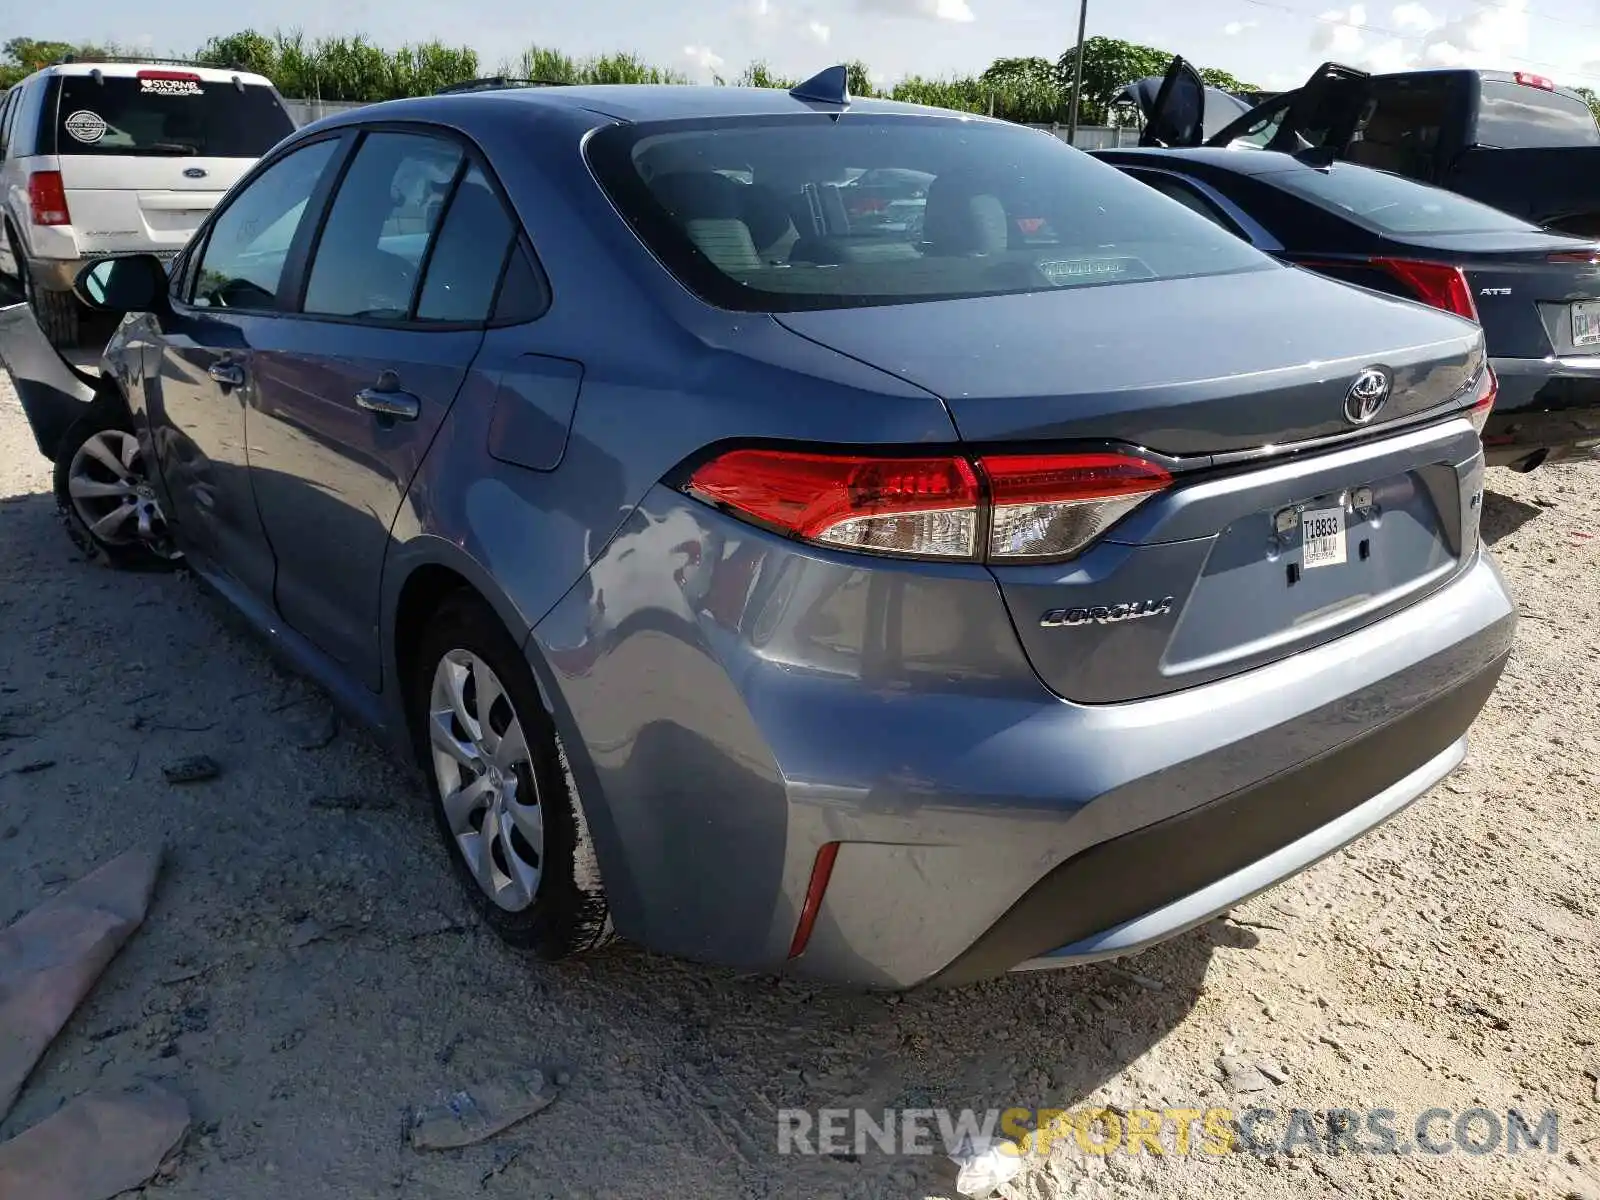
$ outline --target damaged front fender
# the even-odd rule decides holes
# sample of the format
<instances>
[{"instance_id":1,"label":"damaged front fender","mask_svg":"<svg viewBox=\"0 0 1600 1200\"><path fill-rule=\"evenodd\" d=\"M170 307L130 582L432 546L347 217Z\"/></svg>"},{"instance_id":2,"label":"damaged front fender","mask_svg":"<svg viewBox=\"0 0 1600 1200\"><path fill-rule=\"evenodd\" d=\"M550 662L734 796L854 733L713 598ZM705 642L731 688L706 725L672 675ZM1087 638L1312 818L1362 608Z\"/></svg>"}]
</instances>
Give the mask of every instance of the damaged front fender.
<instances>
[{"instance_id":1,"label":"damaged front fender","mask_svg":"<svg viewBox=\"0 0 1600 1200\"><path fill-rule=\"evenodd\" d=\"M94 378L68 363L46 339L26 302L0 307L0 359L11 378L41 454L54 461L56 449L68 427L89 411L97 392Z\"/></svg>"}]
</instances>

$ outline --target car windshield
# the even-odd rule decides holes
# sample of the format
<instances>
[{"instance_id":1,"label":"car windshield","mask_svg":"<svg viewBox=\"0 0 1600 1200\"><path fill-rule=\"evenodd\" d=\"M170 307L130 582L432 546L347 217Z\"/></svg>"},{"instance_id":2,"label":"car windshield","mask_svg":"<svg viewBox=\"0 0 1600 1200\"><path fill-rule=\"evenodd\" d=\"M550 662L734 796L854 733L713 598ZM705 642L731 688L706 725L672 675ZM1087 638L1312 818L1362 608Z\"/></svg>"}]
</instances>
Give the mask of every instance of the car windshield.
<instances>
[{"instance_id":1,"label":"car windshield","mask_svg":"<svg viewBox=\"0 0 1600 1200\"><path fill-rule=\"evenodd\" d=\"M1269 269L1272 261L1204 219L1039 130L942 116L816 115L614 126L590 140L589 155L601 184L649 247L676 276L710 303L740 310L781 311L905 303Z\"/></svg>"},{"instance_id":2,"label":"car windshield","mask_svg":"<svg viewBox=\"0 0 1600 1200\"><path fill-rule=\"evenodd\" d=\"M268 86L209 81L184 71L143 72L140 77L119 76L67 75L61 76L56 135L57 151L61 155L180 156L227 158L258 158L295 128L276 94Z\"/></svg>"},{"instance_id":3,"label":"car windshield","mask_svg":"<svg viewBox=\"0 0 1600 1200\"><path fill-rule=\"evenodd\" d=\"M1381 234L1418 234L1532 231L1536 227L1516 217L1451 192L1385 172L1350 164L1337 164L1325 169L1297 167L1262 177L1267 182Z\"/></svg>"}]
</instances>

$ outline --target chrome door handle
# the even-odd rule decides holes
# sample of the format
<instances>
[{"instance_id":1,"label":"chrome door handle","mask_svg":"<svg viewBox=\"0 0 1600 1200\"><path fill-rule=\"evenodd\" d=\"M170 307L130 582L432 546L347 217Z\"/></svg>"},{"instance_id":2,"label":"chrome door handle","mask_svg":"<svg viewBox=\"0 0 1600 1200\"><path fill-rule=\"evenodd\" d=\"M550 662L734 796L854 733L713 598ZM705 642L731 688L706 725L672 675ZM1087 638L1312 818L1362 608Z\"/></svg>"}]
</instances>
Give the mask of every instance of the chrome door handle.
<instances>
[{"instance_id":1,"label":"chrome door handle","mask_svg":"<svg viewBox=\"0 0 1600 1200\"><path fill-rule=\"evenodd\" d=\"M226 360L221 362L213 363L208 369L209 378L226 387L241 387L245 381L245 373L242 367Z\"/></svg>"},{"instance_id":2,"label":"chrome door handle","mask_svg":"<svg viewBox=\"0 0 1600 1200\"><path fill-rule=\"evenodd\" d=\"M421 403L417 397L409 393L396 390L381 390L368 388L362 390L355 395L356 406L380 416L403 420L414 420L420 415Z\"/></svg>"}]
</instances>

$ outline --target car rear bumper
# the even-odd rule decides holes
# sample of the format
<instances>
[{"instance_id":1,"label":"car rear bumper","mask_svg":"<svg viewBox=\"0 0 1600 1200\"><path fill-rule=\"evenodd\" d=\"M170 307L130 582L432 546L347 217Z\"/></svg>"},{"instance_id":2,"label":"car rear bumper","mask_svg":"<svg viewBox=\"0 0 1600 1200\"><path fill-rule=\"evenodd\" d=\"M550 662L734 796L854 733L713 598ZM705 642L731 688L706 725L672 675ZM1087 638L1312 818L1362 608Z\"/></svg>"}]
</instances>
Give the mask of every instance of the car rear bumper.
<instances>
[{"instance_id":1,"label":"car rear bumper","mask_svg":"<svg viewBox=\"0 0 1600 1200\"><path fill-rule=\"evenodd\" d=\"M1043 957L1071 961L1130 949L1178 932L1336 848L1422 792L1460 756L1463 736L1492 688L1511 646L1515 610L1493 561L1480 551L1453 580L1401 611L1336 640L1260 668L1154 699L1107 705L1076 705L1047 691L1022 656L993 579L980 569L950 566L887 572L759 532L658 488L580 584L534 629L529 658L546 682L573 764L619 932L666 953L860 986L890 988L991 977ZM820 855L836 846L809 940L797 958L789 955Z\"/></svg>"},{"instance_id":2,"label":"car rear bumper","mask_svg":"<svg viewBox=\"0 0 1600 1200\"><path fill-rule=\"evenodd\" d=\"M1487 464L1498 466L1534 466L1564 459L1592 457L1600 453L1600 356L1559 359L1492 359L1501 389L1483 434Z\"/></svg>"}]
</instances>

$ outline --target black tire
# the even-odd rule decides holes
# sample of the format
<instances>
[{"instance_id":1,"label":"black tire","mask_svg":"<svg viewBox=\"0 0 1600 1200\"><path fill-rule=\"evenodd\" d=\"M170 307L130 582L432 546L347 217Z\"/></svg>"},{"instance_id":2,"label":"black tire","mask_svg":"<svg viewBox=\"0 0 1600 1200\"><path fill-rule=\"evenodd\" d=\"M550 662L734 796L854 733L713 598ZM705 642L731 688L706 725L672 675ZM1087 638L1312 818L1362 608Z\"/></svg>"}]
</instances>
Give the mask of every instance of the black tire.
<instances>
[{"instance_id":1,"label":"black tire","mask_svg":"<svg viewBox=\"0 0 1600 1200\"><path fill-rule=\"evenodd\" d=\"M20 284L40 328L51 345L59 349L77 348L80 340L80 307L76 298L71 292L52 291L37 286L24 258L13 239L13 252L16 258Z\"/></svg>"},{"instance_id":2,"label":"black tire","mask_svg":"<svg viewBox=\"0 0 1600 1200\"><path fill-rule=\"evenodd\" d=\"M141 453L124 469L137 490L133 500L135 510L109 537L96 533L73 495L74 474L110 484L117 481L117 475L99 462L90 463L85 448L92 439L100 438L102 444L134 438L130 422L114 403L103 400L67 429L57 449L53 485L59 515L72 539L89 560L120 569L170 570L181 563L181 555L173 545L150 484L148 466ZM139 506L145 506L144 517L154 537L140 537ZM114 499L96 503L108 512L115 504Z\"/></svg>"},{"instance_id":3,"label":"black tire","mask_svg":"<svg viewBox=\"0 0 1600 1200\"><path fill-rule=\"evenodd\" d=\"M551 962L597 949L612 938L609 912L589 845L580 845L583 825L555 731L532 674L519 649L491 609L473 593L459 592L445 599L425 625L414 660L416 668L407 693L415 750L430 785L429 804L458 880L490 928L507 945ZM520 911L509 911L494 902L476 880L446 816L429 730L434 675L444 657L455 651L467 651L483 661L498 678L522 728L529 753L526 767L519 767L519 794L526 794L532 782L543 819L544 853L539 864L541 873L532 903ZM531 781L520 774L525 768L533 773Z\"/></svg>"}]
</instances>

